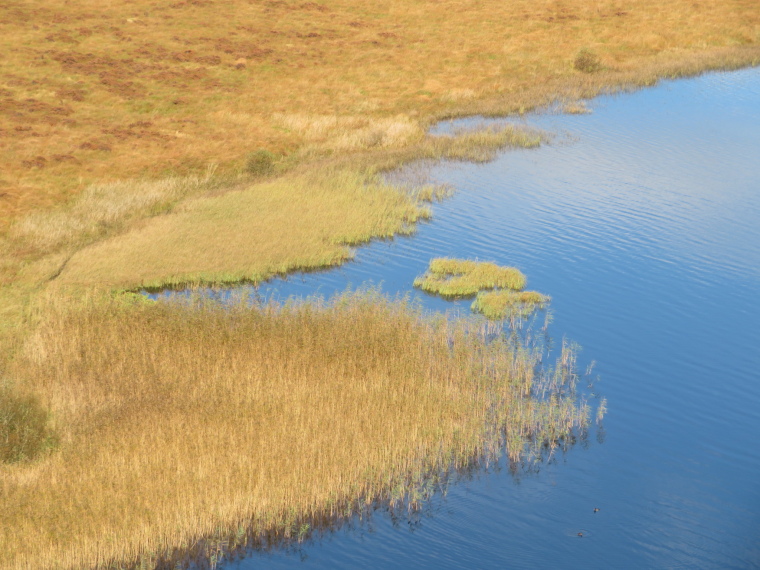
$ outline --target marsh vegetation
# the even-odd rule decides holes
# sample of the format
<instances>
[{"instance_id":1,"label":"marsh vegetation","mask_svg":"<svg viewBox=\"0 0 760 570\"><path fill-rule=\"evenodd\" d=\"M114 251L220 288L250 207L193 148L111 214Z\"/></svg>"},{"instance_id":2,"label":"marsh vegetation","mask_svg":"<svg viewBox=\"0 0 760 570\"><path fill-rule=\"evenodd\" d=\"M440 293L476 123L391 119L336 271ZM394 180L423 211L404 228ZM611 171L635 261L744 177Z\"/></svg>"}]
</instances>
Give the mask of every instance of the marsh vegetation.
<instances>
[{"instance_id":1,"label":"marsh vegetation","mask_svg":"<svg viewBox=\"0 0 760 570\"><path fill-rule=\"evenodd\" d=\"M540 308L544 308L550 301L549 297L535 291L494 290L496 291L480 291L471 305L472 310L481 314L490 319L502 319L512 316L527 315Z\"/></svg>"},{"instance_id":2,"label":"marsh vegetation","mask_svg":"<svg viewBox=\"0 0 760 570\"><path fill-rule=\"evenodd\" d=\"M543 345L515 331L505 334L473 320L426 316L410 302L390 300L371 290L330 299L262 306L245 298L223 305L200 296L172 302L148 302L134 296L61 305L60 299L43 309L45 318L7 373L44 396L61 448L37 463L4 468L1 547L9 567L78 567L161 555L222 529L291 532L294 521L350 513L354 507L386 497L401 499L425 484L425 479L483 457L506 453L512 462L532 461L585 435L592 412L578 394L573 348L564 346L555 367L545 366Z\"/></svg>"},{"instance_id":3,"label":"marsh vegetation","mask_svg":"<svg viewBox=\"0 0 760 570\"><path fill-rule=\"evenodd\" d=\"M430 261L428 271L414 281L414 286L430 294L438 295L446 299L475 298L471 306L472 310L490 319L498 320L511 317L526 316L536 309L544 307L550 301L549 297L534 291L524 291L527 281L525 276L517 268L500 266L490 262L448 258L435 258Z\"/></svg>"},{"instance_id":4,"label":"marsh vegetation","mask_svg":"<svg viewBox=\"0 0 760 570\"><path fill-rule=\"evenodd\" d=\"M389 184L381 174L418 159L487 161L505 147L535 148L546 136L508 124L436 137L426 131L438 119L469 115L506 116L554 103L582 112L581 100L599 93L655 84L658 79L759 63L755 2L712 3L636 1L630 9L616 2L487 2L465 7L455 2L389 2L369 7L346 1L316 2L113 4L94 11L80 0L34 6L13 0L0 6L0 120L4 171L0 175L0 423L3 562L8 567L64 567L102 565L158 555L222 528L291 531L295 520L334 515L494 449L504 449L517 461L526 446L560 445L586 425L587 410L571 397L559 401L534 398L548 377L573 383L574 373L541 376L537 351L509 336L487 342L467 322L431 321L412 307L373 295L282 308L241 305L226 310L197 299L184 305L128 302L123 289L264 280L290 271L338 265L352 256L351 246L412 231L447 189L434 186L415 188ZM476 293L475 310L500 319L506 307L544 303L507 279Z\"/></svg>"},{"instance_id":5,"label":"marsh vegetation","mask_svg":"<svg viewBox=\"0 0 760 570\"><path fill-rule=\"evenodd\" d=\"M493 263L459 259L443 258L437 258L430 261L428 272L414 281L414 286L426 292L447 297L463 297L474 296L480 291L486 289L505 288L517 291L522 290L526 284L526 278L518 269L511 267L501 267Z\"/></svg>"}]
</instances>

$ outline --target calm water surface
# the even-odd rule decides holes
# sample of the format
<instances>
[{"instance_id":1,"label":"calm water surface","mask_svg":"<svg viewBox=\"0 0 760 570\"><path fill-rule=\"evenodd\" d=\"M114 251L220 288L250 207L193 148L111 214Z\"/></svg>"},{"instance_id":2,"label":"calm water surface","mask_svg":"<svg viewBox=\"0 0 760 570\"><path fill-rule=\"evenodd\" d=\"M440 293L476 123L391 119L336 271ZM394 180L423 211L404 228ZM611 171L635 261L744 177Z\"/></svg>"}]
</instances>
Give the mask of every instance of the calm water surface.
<instances>
[{"instance_id":1,"label":"calm water surface","mask_svg":"<svg viewBox=\"0 0 760 570\"><path fill-rule=\"evenodd\" d=\"M298 552L255 553L230 568L290 567L667 568L760 568L760 204L760 70L754 69L662 84L657 88L593 101L591 116L542 115L529 118L528 123L560 134L554 143L537 150L509 151L489 165L440 165L432 175L457 187L457 195L434 208L434 221L421 225L415 236L358 248L356 261L336 270L275 280L260 289L265 295L331 294L372 280L389 293L410 292L412 281L436 255L476 258L517 266L528 276L530 288L552 295L553 336L565 336L583 345L582 362L597 360L598 388L608 400L604 442L576 448L535 474L515 479L505 471L484 474L455 486L413 525L378 515L370 522L304 545ZM425 305L435 310L449 308L449 303L424 296Z\"/></svg>"}]
</instances>

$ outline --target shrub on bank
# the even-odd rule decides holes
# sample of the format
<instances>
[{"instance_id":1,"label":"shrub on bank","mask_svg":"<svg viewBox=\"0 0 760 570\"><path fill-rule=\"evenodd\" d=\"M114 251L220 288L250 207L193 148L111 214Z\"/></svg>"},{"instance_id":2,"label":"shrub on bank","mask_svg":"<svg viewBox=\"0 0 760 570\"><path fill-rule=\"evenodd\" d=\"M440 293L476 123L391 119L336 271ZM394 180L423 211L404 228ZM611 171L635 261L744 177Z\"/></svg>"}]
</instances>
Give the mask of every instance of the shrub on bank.
<instances>
[{"instance_id":1,"label":"shrub on bank","mask_svg":"<svg viewBox=\"0 0 760 570\"><path fill-rule=\"evenodd\" d=\"M573 64L575 69L584 73L593 73L602 70L603 67L599 58L599 56L592 51L586 48L582 48L575 57Z\"/></svg>"},{"instance_id":2,"label":"shrub on bank","mask_svg":"<svg viewBox=\"0 0 760 570\"><path fill-rule=\"evenodd\" d=\"M45 449L51 447L55 441L48 424L48 415L35 396L20 394L8 386L0 386L0 462L11 463L32 459Z\"/></svg>"},{"instance_id":3,"label":"shrub on bank","mask_svg":"<svg viewBox=\"0 0 760 570\"><path fill-rule=\"evenodd\" d=\"M246 171L255 176L264 176L272 173L274 169L275 155L269 151L264 149L258 149L248 155L246 163Z\"/></svg>"}]
</instances>

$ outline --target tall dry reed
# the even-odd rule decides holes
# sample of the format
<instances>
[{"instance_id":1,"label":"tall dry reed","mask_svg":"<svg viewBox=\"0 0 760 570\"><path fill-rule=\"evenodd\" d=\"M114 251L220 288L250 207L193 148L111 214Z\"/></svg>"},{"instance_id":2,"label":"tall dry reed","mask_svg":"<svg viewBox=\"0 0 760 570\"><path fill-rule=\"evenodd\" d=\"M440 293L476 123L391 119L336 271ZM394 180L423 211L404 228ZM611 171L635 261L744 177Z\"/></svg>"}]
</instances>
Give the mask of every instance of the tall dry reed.
<instances>
[{"instance_id":1,"label":"tall dry reed","mask_svg":"<svg viewBox=\"0 0 760 570\"><path fill-rule=\"evenodd\" d=\"M43 321L8 372L36 390L52 412L60 448L33 462L0 466L0 545L4 568L67 568L149 559L203 537L255 529L297 536L305 521L344 514L383 495L401 497L432 473L471 462L472 458L503 449L518 462L532 443L533 453L562 444L587 428L588 408L576 396L572 351L565 351L556 371L539 372L542 351L517 335L501 335L472 321L426 317L406 301L393 302L371 291L337 298L328 303L294 303L284 306L253 306L245 301L226 306L196 297L179 304L93 300L62 308L57 300L42 311Z\"/></svg>"}]
</instances>

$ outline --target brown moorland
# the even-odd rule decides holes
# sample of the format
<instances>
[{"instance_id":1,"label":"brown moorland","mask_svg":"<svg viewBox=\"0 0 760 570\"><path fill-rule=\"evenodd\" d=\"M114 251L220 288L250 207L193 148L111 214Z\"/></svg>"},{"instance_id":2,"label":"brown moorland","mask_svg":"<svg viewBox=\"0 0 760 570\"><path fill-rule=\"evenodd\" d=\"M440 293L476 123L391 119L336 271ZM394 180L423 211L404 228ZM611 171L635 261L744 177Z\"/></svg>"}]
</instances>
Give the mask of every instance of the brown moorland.
<instances>
[{"instance_id":1,"label":"brown moorland","mask_svg":"<svg viewBox=\"0 0 760 570\"><path fill-rule=\"evenodd\" d=\"M434 3L417 0L358 2L346 0L307 2L300 0L231 1L195 0L163 3L143 0L94 5L80 0L53 0L43 3L9 0L0 5L0 138L0 230L7 230L10 221L36 208L50 206L77 194L94 181L198 173L211 161L230 168L238 167L247 153L260 147L287 154L309 142L344 151L353 147L337 130L371 131L376 120L424 126L439 116L485 111L499 114L531 108L557 96L578 99L606 86L652 82L658 77L757 63L760 13L756 1L695 2L691 0L512 0L508 2L446 0Z\"/></svg>"}]
</instances>

